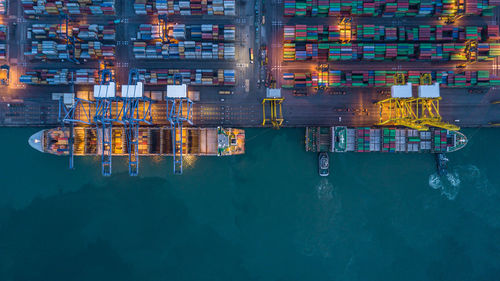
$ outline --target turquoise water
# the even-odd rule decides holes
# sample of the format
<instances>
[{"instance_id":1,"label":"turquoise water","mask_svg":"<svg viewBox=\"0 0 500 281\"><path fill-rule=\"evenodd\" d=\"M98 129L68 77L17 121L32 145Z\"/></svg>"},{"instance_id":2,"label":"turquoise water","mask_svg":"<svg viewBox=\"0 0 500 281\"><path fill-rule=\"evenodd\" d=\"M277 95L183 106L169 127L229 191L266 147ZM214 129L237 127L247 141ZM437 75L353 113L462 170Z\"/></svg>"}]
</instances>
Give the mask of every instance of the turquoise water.
<instances>
[{"instance_id":1,"label":"turquoise water","mask_svg":"<svg viewBox=\"0 0 500 281\"><path fill-rule=\"evenodd\" d=\"M310 280L497 280L500 275L500 160L499 129L464 130L471 140L464 150L450 155L450 177L437 178L432 154L399 155L347 153L333 155L331 175L327 178L317 177L317 155L303 151L303 129L284 129L280 131L257 129L247 129L247 153L242 156L221 158L211 157L187 159L183 176L172 176L171 159L141 159L140 177L132 178L127 175L126 158L114 158L112 178L101 178L98 158L76 158L74 172L67 169L67 158L43 154L35 151L27 145L27 138L38 129L0 129L0 143L4 150L0 170L0 280Z\"/></svg>"}]
</instances>

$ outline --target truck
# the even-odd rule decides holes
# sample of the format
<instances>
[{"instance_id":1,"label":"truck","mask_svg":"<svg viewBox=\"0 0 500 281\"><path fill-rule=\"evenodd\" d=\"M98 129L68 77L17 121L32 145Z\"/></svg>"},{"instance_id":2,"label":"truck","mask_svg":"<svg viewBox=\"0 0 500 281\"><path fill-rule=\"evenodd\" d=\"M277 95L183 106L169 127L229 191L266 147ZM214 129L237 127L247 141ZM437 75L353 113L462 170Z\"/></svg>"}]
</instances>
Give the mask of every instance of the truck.
<instances>
[{"instance_id":1,"label":"truck","mask_svg":"<svg viewBox=\"0 0 500 281\"><path fill-rule=\"evenodd\" d=\"M249 60L252 65L254 62L254 57L253 48L249 48Z\"/></svg>"}]
</instances>

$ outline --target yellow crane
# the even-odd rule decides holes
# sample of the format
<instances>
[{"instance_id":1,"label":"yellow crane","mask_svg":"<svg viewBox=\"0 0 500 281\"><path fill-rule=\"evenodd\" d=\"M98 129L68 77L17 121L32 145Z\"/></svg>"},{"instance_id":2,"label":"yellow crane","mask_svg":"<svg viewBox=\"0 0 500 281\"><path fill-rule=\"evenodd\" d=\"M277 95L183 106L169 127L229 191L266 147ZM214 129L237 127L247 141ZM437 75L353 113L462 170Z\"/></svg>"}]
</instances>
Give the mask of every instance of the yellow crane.
<instances>
[{"instance_id":1,"label":"yellow crane","mask_svg":"<svg viewBox=\"0 0 500 281\"><path fill-rule=\"evenodd\" d=\"M262 126L266 126L266 122L270 122L273 126L274 129L279 129L284 121L282 110L282 104L284 100L284 98L264 98L262 102L263 112L263 119ZM270 108L270 117L268 118L267 119L266 112L266 104L269 104Z\"/></svg>"},{"instance_id":2,"label":"yellow crane","mask_svg":"<svg viewBox=\"0 0 500 281\"><path fill-rule=\"evenodd\" d=\"M404 74L402 73L397 73L393 75L394 79L394 84L397 85L405 85L406 83L406 78Z\"/></svg>"},{"instance_id":3,"label":"yellow crane","mask_svg":"<svg viewBox=\"0 0 500 281\"><path fill-rule=\"evenodd\" d=\"M431 85L432 83L432 77L430 73L422 73L420 76L420 85Z\"/></svg>"},{"instance_id":4,"label":"yellow crane","mask_svg":"<svg viewBox=\"0 0 500 281\"><path fill-rule=\"evenodd\" d=\"M351 41L352 35L352 30L351 26L352 18L342 17L339 23L340 31L340 39L342 43L348 43Z\"/></svg>"},{"instance_id":5,"label":"yellow crane","mask_svg":"<svg viewBox=\"0 0 500 281\"><path fill-rule=\"evenodd\" d=\"M380 119L377 125L384 126L403 126L422 131L428 130L431 127L437 127L453 131L456 131L460 129L458 126L444 122L439 112L439 102L442 97L432 98L421 97L415 98L413 97L405 98L390 97L376 103L380 106ZM420 75L420 84L424 86L432 84L432 76L428 73ZM405 76L401 73L397 73L394 77L395 85L405 85Z\"/></svg>"},{"instance_id":6,"label":"yellow crane","mask_svg":"<svg viewBox=\"0 0 500 281\"><path fill-rule=\"evenodd\" d=\"M466 60L465 62L457 66L457 68L461 70L456 73L460 73L463 72L468 65L476 63L478 60L478 41L476 40L468 40L466 43L464 53Z\"/></svg>"},{"instance_id":7,"label":"yellow crane","mask_svg":"<svg viewBox=\"0 0 500 281\"><path fill-rule=\"evenodd\" d=\"M455 0L454 3L451 3L453 9L451 10L449 15L442 18L446 24L452 24L456 22L456 21L464 16L465 12L465 1L467 0Z\"/></svg>"}]
</instances>

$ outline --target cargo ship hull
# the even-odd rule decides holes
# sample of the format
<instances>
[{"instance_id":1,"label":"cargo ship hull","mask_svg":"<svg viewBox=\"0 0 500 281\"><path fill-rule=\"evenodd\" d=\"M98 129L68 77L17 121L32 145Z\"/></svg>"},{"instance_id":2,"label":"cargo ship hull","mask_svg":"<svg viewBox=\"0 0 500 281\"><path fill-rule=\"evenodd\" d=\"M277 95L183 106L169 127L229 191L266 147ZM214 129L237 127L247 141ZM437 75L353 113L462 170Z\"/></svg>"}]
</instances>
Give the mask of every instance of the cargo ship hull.
<instances>
[{"instance_id":1,"label":"cargo ship hull","mask_svg":"<svg viewBox=\"0 0 500 281\"><path fill-rule=\"evenodd\" d=\"M69 128L58 128L43 130L38 132L29 138L29 144L35 149L42 152L58 155L69 155L70 148L73 152L73 155L78 156L102 155L102 145L98 130L94 127L74 127L72 135ZM176 132L178 138L183 137L183 145L182 150L184 155L207 156L223 156L244 154L245 150L245 131L240 129L224 128L182 128L182 135L178 129ZM140 156L172 156L173 144L172 129L169 127L144 127L139 129L139 142L138 151ZM126 131L124 127L114 127L112 130L112 154L116 156L123 156L128 155L128 147L126 135ZM73 137L73 144L71 148L70 140L71 134ZM180 147L176 147L178 152Z\"/></svg>"},{"instance_id":2,"label":"cargo ship hull","mask_svg":"<svg viewBox=\"0 0 500 281\"><path fill-rule=\"evenodd\" d=\"M435 128L425 131L421 131L405 128L374 128L366 127L350 128L342 126L335 127L306 127L306 151L317 152L376 152L399 153L447 153L456 151L465 147L468 141L465 135L459 132Z\"/></svg>"}]
</instances>

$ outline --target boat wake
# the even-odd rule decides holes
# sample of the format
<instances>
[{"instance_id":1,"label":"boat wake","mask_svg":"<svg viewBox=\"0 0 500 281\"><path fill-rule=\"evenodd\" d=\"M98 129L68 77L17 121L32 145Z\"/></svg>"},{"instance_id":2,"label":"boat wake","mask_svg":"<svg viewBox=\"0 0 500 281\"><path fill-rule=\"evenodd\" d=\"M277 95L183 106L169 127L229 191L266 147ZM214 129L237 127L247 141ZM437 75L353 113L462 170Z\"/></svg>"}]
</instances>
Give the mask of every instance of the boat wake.
<instances>
[{"instance_id":1,"label":"boat wake","mask_svg":"<svg viewBox=\"0 0 500 281\"><path fill-rule=\"evenodd\" d=\"M488 187L489 183L488 179L481 172L477 166L473 165L460 165L453 169L445 176L440 176L436 173L429 176L429 186L434 189L440 190L442 195L446 196L450 200L454 200L458 194L461 185L463 184L474 187L478 189L485 189Z\"/></svg>"},{"instance_id":2,"label":"boat wake","mask_svg":"<svg viewBox=\"0 0 500 281\"><path fill-rule=\"evenodd\" d=\"M453 172L448 172L448 174L444 176L440 176L436 173L430 175L429 180L429 186L434 189L440 190L442 195L443 195L450 200L454 200L458 194L460 189L461 180L458 172L452 171Z\"/></svg>"},{"instance_id":3,"label":"boat wake","mask_svg":"<svg viewBox=\"0 0 500 281\"><path fill-rule=\"evenodd\" d=\"M308 227L303 227L295 233L294 242L299 252L307 256L317 256L325 258L331 257L335 245L340 239L336 226L339 222L338 214L341 208L341 201L336 187L326 178L322 178L317 184L311 192L314 192L316 201L309 215L304 217L304 223Z\"/></svg>"},{"instance_id":4,"label":"boat wake","mask_svg":"<svg viewBox=\"0 0 500 281\"><path fill-rule=\"evenodd\" d=\"M317 196L319 200L325 201L329 201L333 199L333 193L334 189L332 184L328 181L329 180L325 178L323 179L322 179L316 189L317 189Z\"/></svg>"}]
</instances>

